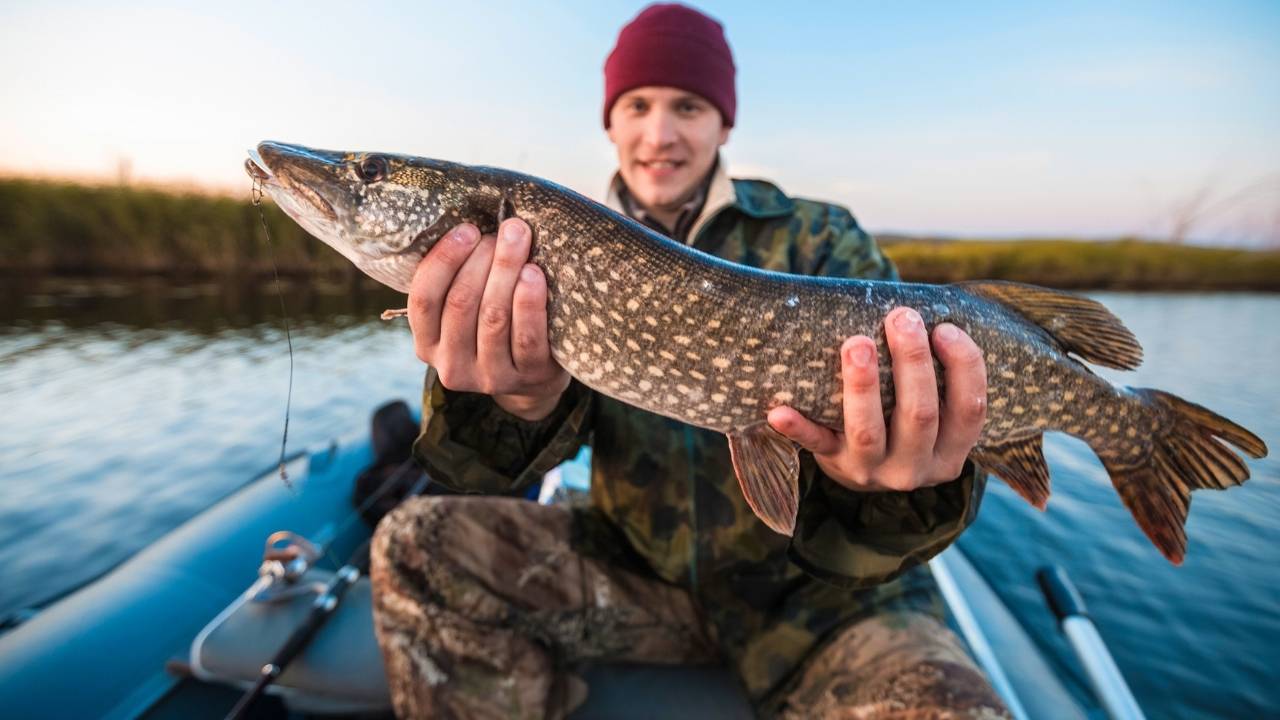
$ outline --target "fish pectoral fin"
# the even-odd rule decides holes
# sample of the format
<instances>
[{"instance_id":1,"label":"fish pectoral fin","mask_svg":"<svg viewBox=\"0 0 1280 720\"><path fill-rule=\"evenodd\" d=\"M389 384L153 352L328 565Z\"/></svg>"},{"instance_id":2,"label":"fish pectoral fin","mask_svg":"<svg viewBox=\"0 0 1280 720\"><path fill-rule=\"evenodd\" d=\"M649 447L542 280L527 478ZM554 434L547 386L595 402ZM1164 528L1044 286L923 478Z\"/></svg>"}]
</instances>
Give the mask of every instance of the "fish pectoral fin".
<instances>
[{"instance_id":1,"label":"fish pectoral fin","mask_svg":"<svg viewBox=\"0 0 1280 720\"><path fill-rule=\"evenodd\" d=\"M512 217L516 217L516 212L514 204L509 196L504 195L500 202L496 218L498 227L507 219Z\"/></svg>"},{"instance_id":2,"label":"fish pectoral fin","mask_svg":"<svg viewBox=\"0 0 1280 720\"><path fill-rule=\"evenodd\" d=\"M1049 474L1042 447L1043 434L1037 434L1027 438L1009 441L998 445L976 446L969 455L974 461L1001 479L1031 504L1043 511L1050 496Z\"/></svg>"},{"instance_id":3,"label":"fish pectoral fin","mask_svg":"<svg viewBox=\"0 0 1280 720\"><path fill-rule=\"evenodd\" d=\"M1051 336L1066 350L1091 363L1124 370L1137 368L1142 362L1143 352L1140 344L1129 329L1101 303L1077 294L1025 284L1003 281L967 281L953 284L970 293L1003 305L1033 322Z\"/></svg>"},{"instance_id":4,"label":"fish pectoral fin","mask_svg":"<svg viewBox=\"0 0 1280 720\"><path fill-rule=\"evenodd\" d=\"M799 496L799 454L794 442L763 422L744 430L727 433L733 466L743 494L752 511L769 527L779 533L789 536L794 532Z\"/></svg>"}]
</instances>

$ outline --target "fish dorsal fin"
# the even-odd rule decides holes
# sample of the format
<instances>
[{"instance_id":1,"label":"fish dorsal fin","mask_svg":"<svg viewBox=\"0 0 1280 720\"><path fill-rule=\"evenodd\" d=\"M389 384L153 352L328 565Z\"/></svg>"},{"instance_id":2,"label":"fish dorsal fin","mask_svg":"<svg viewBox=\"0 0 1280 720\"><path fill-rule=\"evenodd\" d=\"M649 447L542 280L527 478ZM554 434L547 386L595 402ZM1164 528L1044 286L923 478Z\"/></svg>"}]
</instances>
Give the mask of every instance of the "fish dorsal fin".
<instances>
[{"instance_id":1,"label":"fish dorsal fin","mask_svg":"<svg viewBox=\"0 0 1280 720\"><path fill-rule=\"evenodd\" d=\"M1133 369L1141 365L1143 354L1141 346L1130 330L1102 304L1083 296L1032 285L1002 281L972 281L955 283L960 289L1001 304L1019 313L1051 335L1067 350L1094 364L1120 369Z\"/></svg>"},{"instance_id":2,"label":"fish dorsal fin","mask_svg":"<svg viewBox=\"0 0 1280 720\"><path fill-rule=\"evenodd\" d=\"M799 456L795 443L776 431L766 423L762 422L741 431L734 431L727 434L734 469L743 495L754 513L769 527L775 531L788 536L793 534L798 506L799 488Z\"/></svg>"},{"instance_id":3,"label":"fish dorsal fin","mask_svg":"<svg viewBox=\"0 0 1280 720\"><path fill-rule=\"evenodd\" d=\"M1041 510L1045 509L1050 493L1049 475L1042 448L1043 433L1030 437L1006 442L998 445L977 446L969 455L973 460L1000 478L1031 504Z\"/></svg>"}]
</instances>

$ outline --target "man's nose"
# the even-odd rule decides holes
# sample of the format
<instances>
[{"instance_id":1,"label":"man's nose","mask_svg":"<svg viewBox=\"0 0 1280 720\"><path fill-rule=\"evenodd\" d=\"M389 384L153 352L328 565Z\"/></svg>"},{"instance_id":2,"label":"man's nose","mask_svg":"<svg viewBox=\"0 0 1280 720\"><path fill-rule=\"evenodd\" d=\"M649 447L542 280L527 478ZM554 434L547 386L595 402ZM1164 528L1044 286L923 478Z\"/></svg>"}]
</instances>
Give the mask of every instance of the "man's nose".
<instances>
[{"instance_id":1,"label":"man's nose","mask_svg":"<svg viewBox=\"0 0 1280 720\"><path fill-rule=\"evenodd\" d=\"M657 148L665 147L674 144L678 137L676 119L673 113L667 110L658 108L648 114L645 125L643 138L647 145Z\"/></svg>"}]
</instances>

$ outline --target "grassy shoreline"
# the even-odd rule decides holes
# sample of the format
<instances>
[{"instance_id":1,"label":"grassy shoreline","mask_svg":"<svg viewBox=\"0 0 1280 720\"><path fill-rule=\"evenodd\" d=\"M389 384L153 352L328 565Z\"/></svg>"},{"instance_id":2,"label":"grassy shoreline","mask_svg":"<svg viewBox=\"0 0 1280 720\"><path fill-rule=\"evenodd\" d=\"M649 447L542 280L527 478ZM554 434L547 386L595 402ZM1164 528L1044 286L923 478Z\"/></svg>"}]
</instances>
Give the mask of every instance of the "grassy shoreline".
<instances>
[{"instance_id":1,"label":"grassy shoreline","mask_svg":"<svg viewBox=\"0 0 1280 720\"><path fill-rule=\"evenodd\" d=\"M271 275L274 265L283 276L350 278L358 273L344 258L314 239L269 203L260 211L245 199L155 188L88 185L62 181L0 177L0 273L93 276L158 275L192 277ZM1055 240L950 240L891 237L881 241L885 252L898 266L905 280L939 283L978 278L1011 280L1073 289L1280 291L1280 251L1210 248L1128 239L1111 241ZM271 247L263 240L262 219L270 230Z\"/></svg>"}]
</instances>

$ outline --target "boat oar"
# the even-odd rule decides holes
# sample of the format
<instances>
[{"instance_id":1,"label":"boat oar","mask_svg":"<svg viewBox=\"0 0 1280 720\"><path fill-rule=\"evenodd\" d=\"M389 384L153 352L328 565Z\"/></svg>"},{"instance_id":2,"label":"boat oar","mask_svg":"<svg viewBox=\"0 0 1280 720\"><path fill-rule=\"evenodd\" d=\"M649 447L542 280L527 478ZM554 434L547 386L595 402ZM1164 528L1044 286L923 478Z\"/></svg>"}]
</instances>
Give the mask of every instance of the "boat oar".
<instances>
[{"instance_id":1,"label":"boat oar","mask_svg":"<svg viewBox=\"0 0 1280 720\"><path fill-rule=\"evenodd\" d=\"M277 679L294 659L304 650L315 635L337 608L346 592L368 570L370 541L366 540L359 546L345 565L338 570L322 592L316 597L307 616L301 625L295 629L269 662L263 666L255 683L241 698L226 717L227 720L244 720L255 702L265 693L267 687ZM423 475L407 493L406 498L420 494L430 483L429 476Z\"/></svg>"},{"instance_id":2,"label":"boat oar","mask_svg":"<svg viewBox=\"0 0 1280 720\"><path fill-rule=\"evenodd\" d=\"M1059 621L1063 631L1085 670L1091 684L1108 717L1114 720L1144 720L1143 713L1086 609L1083 598L1062 567L1053 566L1040 569L1037 574L1037 580L1051 609Z\"/></svg>"}]
</instances>

